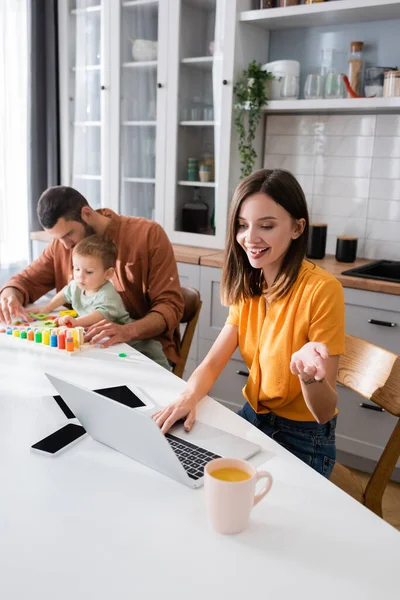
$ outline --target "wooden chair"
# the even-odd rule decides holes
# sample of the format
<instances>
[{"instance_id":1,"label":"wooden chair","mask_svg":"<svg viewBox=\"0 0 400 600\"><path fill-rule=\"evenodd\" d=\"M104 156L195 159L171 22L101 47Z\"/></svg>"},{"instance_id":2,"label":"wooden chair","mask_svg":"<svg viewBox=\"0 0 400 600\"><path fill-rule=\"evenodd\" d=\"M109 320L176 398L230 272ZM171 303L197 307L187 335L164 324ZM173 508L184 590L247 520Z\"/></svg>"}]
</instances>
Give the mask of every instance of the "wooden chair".
<instances>
[{"instance_id":1,"label":"wooden chair","mask_svg":"<svg viewBox=\"0 0 400 600\"><path fill-rule=\"evenodd\" d=\"M346 335L345 352L340 359L337 381L342 385L351 389L379 406L394 416L400 418L400 357L393 353L356 337ZM376 514L382 518L382 499L386 487L400 455L400 419L398 418L393 431L364 490L361 485L347 468L336 462L330 480L358 500Z\"/></svg>"},{"instance_id":2,"label":"wooden chair","mask_svg":"<svg viewBox=\"0 0 400 600\"><path fill-rule=\"evenodd\" d=\"M191 345L195 330L198 320L202 304L199 292L193 288L182 287L181 289L184 300L184 313L180 323L186 323L186 325L183 336L181 341L180 360L173 369L173 373L179 377L182 377L185 368Z\"/></svg>"}]
</instances>

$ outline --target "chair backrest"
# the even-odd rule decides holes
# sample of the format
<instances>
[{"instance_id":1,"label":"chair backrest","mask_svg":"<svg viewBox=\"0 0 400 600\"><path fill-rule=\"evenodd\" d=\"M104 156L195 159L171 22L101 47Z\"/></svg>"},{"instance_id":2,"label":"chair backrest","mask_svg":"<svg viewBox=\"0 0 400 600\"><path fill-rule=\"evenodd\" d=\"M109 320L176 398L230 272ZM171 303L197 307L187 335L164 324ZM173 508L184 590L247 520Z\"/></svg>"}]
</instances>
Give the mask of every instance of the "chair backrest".
<instances>
[{"instance_id":1,"label":"chair backrest","mask_svg":"<svg viewBox=\"0 0 400 600\"><path fill-rule=\"evenodd\" d=\"M187 323L181 340L180 361L174 366L173 373L179 377L182 377L190 350L191 345L201 309L202 303L199 292L193 288L182 287L181 290L184 301L184 313L180 323Z\"/></svg>"},{"instance_id":2,"label":"chair backrest","mask_svg":"<svg viewBox=\"0 0 400 600\"><path fill-rule=\"evenodd\" d=\"M337 380L339 384L349 388L378 405L396 417L400 417L400 357L389 351L354 336L346 335L345 346L345 352L340 359ZM378 514L382 515L382 500L383 494L392 473L400 456L400 419L398 419L393 431L371 476L364 493L364 504Z\"/></svg>"}]
</instances>

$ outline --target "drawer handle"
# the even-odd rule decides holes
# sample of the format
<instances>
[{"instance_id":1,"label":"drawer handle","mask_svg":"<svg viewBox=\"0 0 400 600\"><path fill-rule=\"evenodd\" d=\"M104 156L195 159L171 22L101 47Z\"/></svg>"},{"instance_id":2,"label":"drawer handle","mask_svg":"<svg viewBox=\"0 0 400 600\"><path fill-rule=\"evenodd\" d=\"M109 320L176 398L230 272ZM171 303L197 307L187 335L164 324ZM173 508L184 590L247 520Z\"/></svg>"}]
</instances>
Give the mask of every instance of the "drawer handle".
<instances>
[{"instance_id":1,"label":"drawer handle","mask_svg":"<svg viewBox=\"0 0 400 600\"><path fill-rule=\"evenodd\" d=\"M366 409L371 410L378 412L385 412L385 410L384 409L380 407L375 405L369 404L363 402L359 404L359 406Z\"/></svg>"},{"instance_id":2,"label":"drawer handle","mask_svg":"<svg viewBox=\"0 0 400 600\"><path fill-rule=\"evenodd\" d=\"M397 325L397 323L390 322L373 319L368 319L368 323L372 324L377 325L388 327L396 327Z\"/></svg>"},{"instance_id":3,"label":"drawer handle","mask_svg":"<svg viewBox=\"0 0 400 600\"><path fill-rule=\"evenodd\" d=\"M246 372L242 370L237 370L236 373L243 376L247 377L249 376L249 372Z\"/></svg>"}]
</instances>

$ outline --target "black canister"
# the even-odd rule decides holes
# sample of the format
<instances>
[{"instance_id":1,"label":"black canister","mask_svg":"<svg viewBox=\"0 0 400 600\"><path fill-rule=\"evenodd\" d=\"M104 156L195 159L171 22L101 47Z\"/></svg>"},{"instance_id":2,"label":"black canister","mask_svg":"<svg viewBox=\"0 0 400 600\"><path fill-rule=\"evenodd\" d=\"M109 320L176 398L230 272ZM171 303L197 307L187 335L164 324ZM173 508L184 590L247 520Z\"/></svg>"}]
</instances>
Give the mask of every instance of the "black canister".
<instances>
[{"instance_id":1,"label":"black canister","mask_svg":"<svg viewBox=\"0 0 400 600\"><path fill-rule=\"evenodd\" d=\"M324 258L326 249L327 229L327 224L319 223L311 223L310 225L306 256L313 259L320 259Z\"/></svg>"},{"instance_id":2,"label":"black canister","mask_svg":"<svg viewBox=\"0 0 400 600\"><path fill-rule=\"evenodd\" d=\"M184 204L182 211L182 228L184 232L199 233L206 233L209 227L208 206L205 202L203 202L198 191L196 189L194 196L193 201Z\"/></svg>"},{"instance_id":3,"label":"black canister","mask_svg":"<svg viewBox=\"0 0 400 600\"><path fill-rule=\"evenodd\" d=\"M337 261L349 263L354 262L356 258L358 239L357 237L345 236L337 236L336 252L335 256Z\"/></svg>"}]
</instances>

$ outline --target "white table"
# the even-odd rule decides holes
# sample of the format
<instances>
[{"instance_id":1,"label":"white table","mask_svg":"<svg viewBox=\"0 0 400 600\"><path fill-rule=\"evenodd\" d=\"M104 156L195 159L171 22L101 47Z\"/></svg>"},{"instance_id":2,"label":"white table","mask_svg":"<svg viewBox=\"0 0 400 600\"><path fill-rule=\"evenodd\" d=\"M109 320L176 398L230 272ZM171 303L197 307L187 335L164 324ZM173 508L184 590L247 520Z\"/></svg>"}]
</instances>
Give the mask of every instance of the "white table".
<instances>
[{"instance_id":1,"label":"white table","mask_svg":"<svg viewBox=\"0 0 400 600\"><path fill-rule=\"evenodd\" d=\"M397 531L317 474L249 424L211 399L204 400L199 407L199 419L258 442L265 450L251 461L269 470L275 479L271 493L253 510L250 528L237 536L221 536L210 530L205 511L203 489L191 490L88 438L56 458L48 458L30 452L30 446L55 428L60 421L58 409L45 397L55 393L44 375L46 371L92 388L127 383L141 386L162 404L173 401L185 383L125 345L105 350L95 349L79 356L64 356L0 334L0 599L5 600L104 600L169 598L188 599L252 599L384 600L399 597L398 569L400 554L400 536ZM125 360L117 357L121 350L129 354Z\"/></svg>"}]
</instances>

